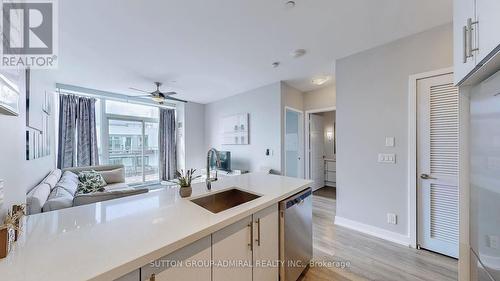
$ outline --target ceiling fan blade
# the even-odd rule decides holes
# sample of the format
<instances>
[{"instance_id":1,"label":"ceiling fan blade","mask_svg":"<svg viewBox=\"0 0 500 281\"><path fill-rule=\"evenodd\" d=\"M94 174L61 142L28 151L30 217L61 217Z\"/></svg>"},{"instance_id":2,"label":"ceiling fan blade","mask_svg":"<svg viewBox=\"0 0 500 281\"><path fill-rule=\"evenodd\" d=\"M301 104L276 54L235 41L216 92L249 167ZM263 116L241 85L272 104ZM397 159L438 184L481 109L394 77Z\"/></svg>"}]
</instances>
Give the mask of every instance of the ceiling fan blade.
<instances>
[{"instance_id":1,"label":"ceiling fan blade","mask_svg":"<svg viewBox=\"0 0 500 281\"><path fill-rule=\"evenodd\" d=\"M129 89L142 92L146 93L150 93L147 91L143 90L131 87L129 87Z\"/></svg>"},{"instance_id":2,"label":"ceiling fan blade","mask_svg":"<svg viewBox=\"0 0 500 281\"><path fill-rule=\"evenodd\" d=\"M187 103L187 101L180 99L174 98L167 95L166 97L165 95L165 99L170 100L176 101L180 102Z\"/></svg>"},{"instance_id":3,"label":"ceiling fan blade","mask_svg":"<svg viewBox=\"0 0 500 281\"><path fill-rule=\"evenodd\" d=\"M174 92L165 92L167 93L162 93L166 96L176 95L178 93Z\"/></svg>"}]
</instances>

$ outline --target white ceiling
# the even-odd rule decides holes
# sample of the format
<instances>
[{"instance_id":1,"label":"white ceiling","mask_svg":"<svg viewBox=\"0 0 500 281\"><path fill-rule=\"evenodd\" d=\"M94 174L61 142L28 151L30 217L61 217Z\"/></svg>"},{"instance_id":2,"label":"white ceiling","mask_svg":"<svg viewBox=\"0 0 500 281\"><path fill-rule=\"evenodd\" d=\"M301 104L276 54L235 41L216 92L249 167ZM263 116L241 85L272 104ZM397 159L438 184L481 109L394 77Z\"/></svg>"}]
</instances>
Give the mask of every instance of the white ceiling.
<instances>
[{"instance_id":1,"label":"white ceiling","mask_svg":"<svg viewBox=\"0 0 500 281\"><path fill-rule=\"evenodd\" d=\"M333 74L336 59L398 39L452 21L452 0L296 0L297 6L292 9L286 8L284 0L104 0L59 0L59 69L56 73L57 82L133 95L140 94L127 89L131 87L153 89L153 81L177 81L163 90L175 90L179 92L178 98L204 103L213 101L281 80L303 91L315 89L309 82L314 75ZM296 48L307 49L307 54L295 60L288 54ZM273 61L281 61L279 68L270 67Z\"/></svg>"}]
</instances>

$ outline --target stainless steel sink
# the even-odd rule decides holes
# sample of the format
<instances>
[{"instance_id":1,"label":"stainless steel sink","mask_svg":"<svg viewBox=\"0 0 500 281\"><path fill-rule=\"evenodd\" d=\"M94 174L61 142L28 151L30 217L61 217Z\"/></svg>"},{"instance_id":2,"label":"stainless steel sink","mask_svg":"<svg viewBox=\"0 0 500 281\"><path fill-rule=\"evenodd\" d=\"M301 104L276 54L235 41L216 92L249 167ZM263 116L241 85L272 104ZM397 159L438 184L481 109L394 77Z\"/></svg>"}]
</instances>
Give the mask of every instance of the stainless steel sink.
<instances>
[{"instance_id":1,"label":"stainless steel sink","mask_svg":"<svg viewBox=\"0 0 500 281\"><path fill-rule=\"evenodd\" d=\"M231 189L190 200L194 203L208 210L213 213L218 213L225 210L229 209L261 197L257 195L246 192L235 188L231 188Z\"/></svg>"}]
</instances>

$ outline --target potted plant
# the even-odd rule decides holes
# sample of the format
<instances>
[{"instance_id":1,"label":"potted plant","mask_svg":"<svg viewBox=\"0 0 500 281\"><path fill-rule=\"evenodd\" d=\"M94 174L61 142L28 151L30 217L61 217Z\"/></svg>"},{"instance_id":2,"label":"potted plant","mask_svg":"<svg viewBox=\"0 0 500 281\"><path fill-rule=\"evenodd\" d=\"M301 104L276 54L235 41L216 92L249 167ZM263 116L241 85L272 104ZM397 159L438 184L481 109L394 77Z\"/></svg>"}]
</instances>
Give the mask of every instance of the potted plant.
<instances>
[{"instance_id":1,"label":"potted plant","mask_svg":"<svg viewBox=\"0 0 500 281\"><path fill-rule=\"evenodd\" d=\"M176 171L176 177L177 181L180 186L180 191L179 189L180 195L182 198L191 196L192 192L191 184L192 180L197 178L200 176L194 176L196 169L190 169L185 171L181 169L180 171Z\"/></svg>"}]
</instances>

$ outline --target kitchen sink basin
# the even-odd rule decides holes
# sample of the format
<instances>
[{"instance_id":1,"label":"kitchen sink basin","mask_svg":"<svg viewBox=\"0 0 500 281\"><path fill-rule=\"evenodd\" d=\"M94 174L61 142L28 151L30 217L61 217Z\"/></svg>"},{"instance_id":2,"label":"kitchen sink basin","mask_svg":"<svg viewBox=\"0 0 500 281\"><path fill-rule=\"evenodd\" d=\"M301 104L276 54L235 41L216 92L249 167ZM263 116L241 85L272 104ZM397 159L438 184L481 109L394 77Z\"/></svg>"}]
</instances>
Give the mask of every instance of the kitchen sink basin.
<instances>
[{"instance_id":1,"label":"kitchen sink basin","mask_svg":"<svg viewBox=\"0 0 500 281\"><path fill-rule=\"evenodd\" d=\"M225 210L229 209L261 197L261 196L246 192L236 188L232 188L225 191L220 192L190 200L194 203L208 210L213 213L218 213Z\"/></svg>"}]
</instances>

